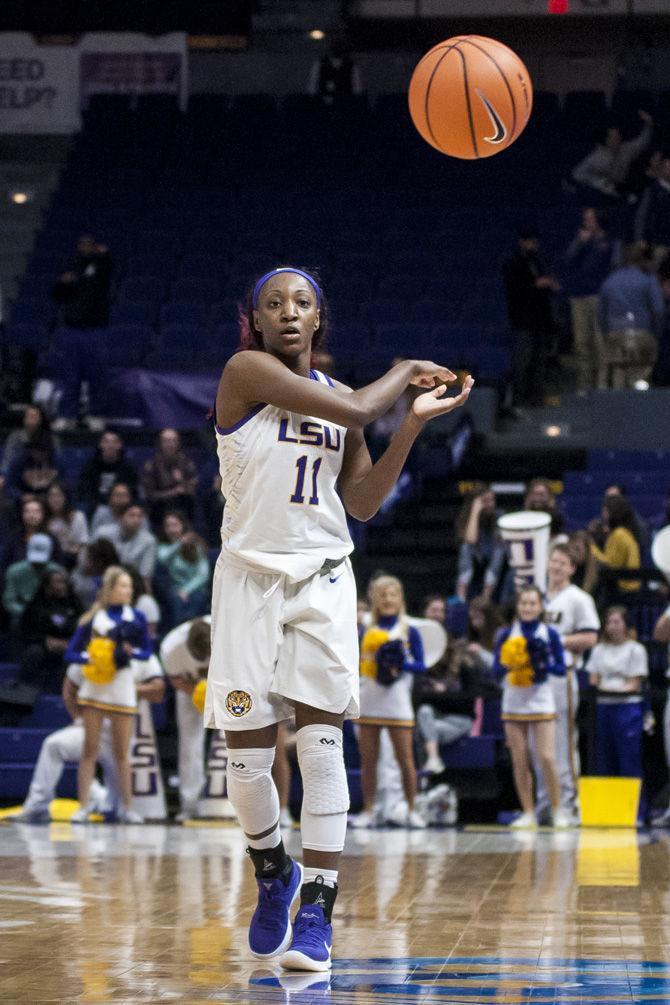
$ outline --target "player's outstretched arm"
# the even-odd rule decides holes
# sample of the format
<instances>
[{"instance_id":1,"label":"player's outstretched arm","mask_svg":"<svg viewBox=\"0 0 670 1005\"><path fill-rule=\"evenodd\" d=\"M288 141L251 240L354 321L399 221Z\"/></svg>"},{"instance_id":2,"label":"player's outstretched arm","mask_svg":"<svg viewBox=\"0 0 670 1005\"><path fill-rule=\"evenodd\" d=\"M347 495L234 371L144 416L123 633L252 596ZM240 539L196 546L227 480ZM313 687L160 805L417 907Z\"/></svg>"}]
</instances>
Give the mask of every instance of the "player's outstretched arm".
<instances>
[{"instance_id":1,"label":"player's outstretched arm","mask_svg":"<svg viewBox=\"0 0 670 1005\"><path fill-rule=\"evenodd\" d=\"M410 384L431 388L453 382L456 378L450 370L431 361L406 360L396 365L378 380L352 393L341 385L332 388L313 380L307 380L295 374L277 358L269 353L248 351L236 354L226 365L219 386L217 397L217 423L225 427L232 426L255 405L262 402L303 415L309 415L350 428L363 427L385 413Z\"/></svg>"},{"instance_id":2,"label":"player's outstretched arm","mask_svg":"<svg viewBox=\"0 0 670 1005\"><path fill-rule=\"evenodd\" d=\"M384 453L373 466L362 432L358 430L350 431L346 436L344 461L339 481L339 488L347 512L356 519L367 521L376 513L398 479L406 459L416 438L427 421L439 415L445 414L463 405L467 400L474 382L473 377L467 377L459 394L453 397L445 397L447 388L443 386L418 396L415 400L410 411Z\"/></svg>"}]
</instances>

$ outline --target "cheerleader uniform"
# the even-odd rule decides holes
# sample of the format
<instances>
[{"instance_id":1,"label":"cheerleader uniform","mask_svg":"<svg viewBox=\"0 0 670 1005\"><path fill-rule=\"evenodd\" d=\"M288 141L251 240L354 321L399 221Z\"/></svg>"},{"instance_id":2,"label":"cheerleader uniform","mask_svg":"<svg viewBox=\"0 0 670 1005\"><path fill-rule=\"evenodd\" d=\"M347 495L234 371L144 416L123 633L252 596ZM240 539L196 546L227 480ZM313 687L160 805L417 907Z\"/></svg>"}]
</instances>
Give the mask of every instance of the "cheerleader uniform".
<instances>
[{"instance_id":1,"label":"cheerleader uniform","mask_svg":"<svg viewBox=\"0 0 670 1005\"><path fill-rule=\"evenodd\" d=\"M126 640L133 646L131 655L122 654L117 644L117 670L111 682L103 685L93 683L84 676L77 697L78 704L97 708L107 712L134 714L138 712L136 695L135 676L136 662L149 660L153 653L152 645L145 616L139 611L127 605L113 605L98 611L91 620L84 624L79 625L69 644L65 657L66 663L85 665L91 661L86 648L93 637L110 637L120 644Z\"/></svg>"},{"instance_id":2,"label":"cheerleader uniform","mask_svg":"<svg viewBox=\"0 0 670 1005\"><path fill-rule=\"evenodd\" d=\"M556 703L549 675L564 676L566 672L563 648L560 637L554 629L540 621L524 622L517 620L499 636L496 644L493 669L500 676L504 676L501 719L505 721L539 722L554 719L556 715ZM529 649L529 662L531 662L530 651L532 647L537 655L529 673L527 685L512 683L509 668L501 662L501 651L506 640L523 636Z\"/></svg>"},{"instance_id":3,"label":"cheerleader uniform","mask_svg":"<svg viewBox=\"0 0 670 1005\"><path fill-rule=\"evenodd\" d=\"M417 629L411 625L407 626L407 638L404 639L398 616L379 617L373 627L388 632L389 641L402 640L405 654L403 671L398 679L388 686L381 685L375 678L362 674L360 684L360 723L379 726L401 726L410 728L414 726L414 713L412 701L413 674L425 672L424 653L422 639Z\"/></svg>"}]
</instances>

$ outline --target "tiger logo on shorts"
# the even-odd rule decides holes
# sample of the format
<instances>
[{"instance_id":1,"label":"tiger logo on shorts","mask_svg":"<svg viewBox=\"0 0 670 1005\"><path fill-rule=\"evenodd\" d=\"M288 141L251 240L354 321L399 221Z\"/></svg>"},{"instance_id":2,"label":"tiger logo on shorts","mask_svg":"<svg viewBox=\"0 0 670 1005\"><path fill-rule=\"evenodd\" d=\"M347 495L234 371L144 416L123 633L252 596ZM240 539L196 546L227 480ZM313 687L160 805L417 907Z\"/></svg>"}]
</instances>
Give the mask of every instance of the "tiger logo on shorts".
<instances>
[{"instance_id":1,"label":"tiger logo on shorts","mask_svg":"<svg viewBox=\"0 0 670 1005\"><path fill-rule=\"evenodd\" d=\"M245 715L251 710L252 704L251 696L245 691L241 690L235 690L228 693L225 704L228 712L235 717L240 717Z\"/></svg>"}]
</instances>

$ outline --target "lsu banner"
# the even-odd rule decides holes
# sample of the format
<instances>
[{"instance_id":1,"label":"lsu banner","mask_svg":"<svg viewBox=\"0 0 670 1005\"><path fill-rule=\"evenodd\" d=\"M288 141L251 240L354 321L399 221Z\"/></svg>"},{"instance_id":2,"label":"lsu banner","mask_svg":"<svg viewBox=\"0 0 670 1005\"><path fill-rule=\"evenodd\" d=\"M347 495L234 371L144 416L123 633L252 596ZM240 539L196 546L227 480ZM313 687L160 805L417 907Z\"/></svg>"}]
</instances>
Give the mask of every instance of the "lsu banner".
<instances>
[{"instance_id":1,"label":"lsu banner","mask_svg":"<svg viewBox=\"0 0 670 1005\"><path fill-rule=\"evenodd\" d=\"M548 514L535 511L522 511L501 516L497 524L506 547L509 565L513 570L516 590L528 585L537 585L543 592L546 587L546 582L551 519Z\"/></svg>"},{"instance_id":2,"label":"lsu banner","mask_svg":"<svg viewBox=\"0 0 670 1005\"><path fill-rule=\"evenodd\" d=\"M150 705L145 699L139 701L130 750L130 759L132 782L132 808L148 820L161 820L167 817L164 789L157 749Z\"/></svg>"},{"instance_id":3,"label":"lsu banner","mask_svg":"<svg viewBox=\"0 0 670 1005\"><path fill-rule=\"evenodd\" d=\"M220 730L211 731L211 738L207 760L205 784L202 796L198 802L198 817L227 819L234 818L235 814L230 803L226 797L226 772L228 757L227 746L224 732Z\"/></svg>"},{"instance_id":4,"label":"lsu banner","mask_svg":"<svg viewBox=\"0 0 670 1005\"><path fill-rule=\"evenodd\" d=\"M28 33L0 33L0 134L69 134L80 129L78 62L77 47L44 47L37 45Z\"/></svg>"}]
</instances>

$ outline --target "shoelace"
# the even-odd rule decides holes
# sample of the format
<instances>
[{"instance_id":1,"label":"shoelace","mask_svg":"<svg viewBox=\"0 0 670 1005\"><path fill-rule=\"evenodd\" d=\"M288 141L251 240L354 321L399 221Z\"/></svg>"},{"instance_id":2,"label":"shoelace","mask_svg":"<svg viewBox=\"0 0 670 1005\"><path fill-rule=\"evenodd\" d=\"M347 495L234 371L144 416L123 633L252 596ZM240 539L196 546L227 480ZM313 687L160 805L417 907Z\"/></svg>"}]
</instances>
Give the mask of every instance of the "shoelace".
<instances>
[{"instance_id":1,"label":"shoelace","mask_svg":"<svg viewBox=\"0 0 670 1005\"><path fill-rule=\"evenodd\" d=\"M279 893L280 889L276 882L261 881L259 885L259 907L274 909L275 907L279 906ZM263 911L261 911L257 922L262 928L271 929L275 928L279 919L276 914Z\"/></svg>"},{"instance_id":2,"label":"shoelace","mask_svg":"<svg viewBox=\"0 0 670 1005\"><path fill-rule=\"evenodd\" d=\"M316 916L305 916L301 910L296 917L294 924L294 935L306 936L320 946L321 939L317 931L310 931L313 929L318 929L322 926L322 922Z\"/></svg>"}]
</instances>

